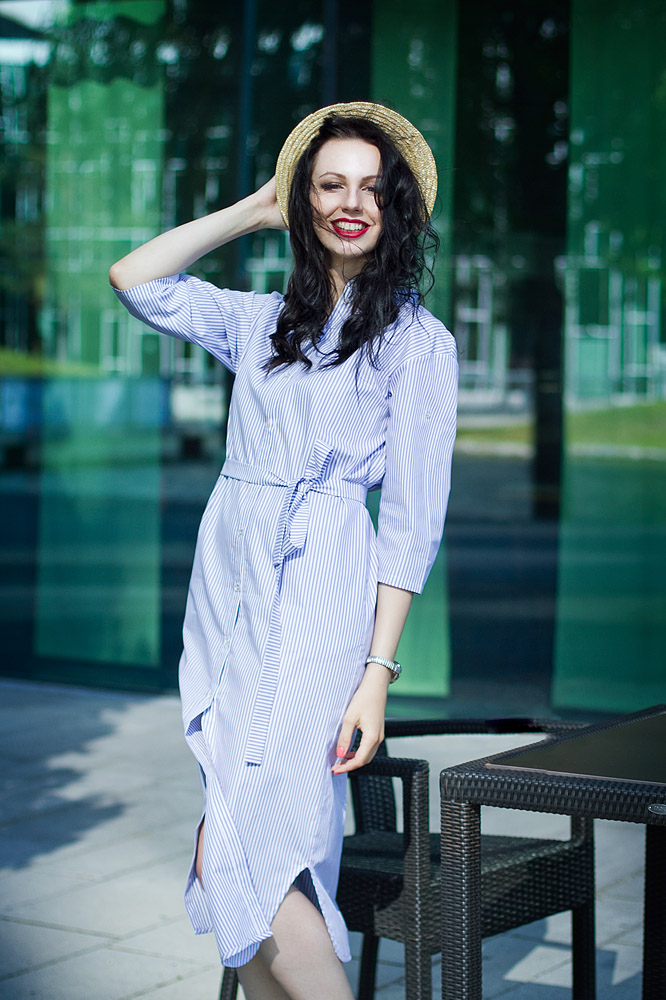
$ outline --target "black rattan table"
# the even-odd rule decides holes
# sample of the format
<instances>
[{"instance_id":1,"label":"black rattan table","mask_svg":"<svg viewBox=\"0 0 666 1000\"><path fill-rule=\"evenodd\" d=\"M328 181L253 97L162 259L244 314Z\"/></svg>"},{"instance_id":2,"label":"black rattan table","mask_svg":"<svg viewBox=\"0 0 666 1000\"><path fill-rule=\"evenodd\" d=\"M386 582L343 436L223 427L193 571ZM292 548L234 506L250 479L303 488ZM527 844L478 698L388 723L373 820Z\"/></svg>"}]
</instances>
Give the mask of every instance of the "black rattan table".
<instances>
[{"instance_id":1,"label":"black rattan table","mask_svg":"<svg viewBox=\"0 0 666 1000\"><path fill-rule=\"evenodd\" d=\"M445 1000L482 1000L480 901L480 805L487 805L558 814L635 822L646 825L645 894L643 970L643 1000L666 999L666 705L659 705L610 722L597 724L520 749L443 769L440 778L442 814L441 887L442 909L442 995ZM589 997L585 985L574 980L574 997Z\"/></svg>"}]
</instances>

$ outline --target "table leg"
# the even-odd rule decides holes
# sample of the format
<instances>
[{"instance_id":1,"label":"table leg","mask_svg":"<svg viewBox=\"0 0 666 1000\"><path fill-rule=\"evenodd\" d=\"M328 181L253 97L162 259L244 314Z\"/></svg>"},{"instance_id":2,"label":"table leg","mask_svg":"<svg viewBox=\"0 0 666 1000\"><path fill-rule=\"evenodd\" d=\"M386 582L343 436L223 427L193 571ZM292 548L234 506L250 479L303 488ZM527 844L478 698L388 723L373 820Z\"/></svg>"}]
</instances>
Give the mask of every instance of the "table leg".
<instances>
[{"instance_id":1,"label":"table leg","mask_svg":"<svg viewBox=\"0 0 666 1000\"><path fill-rule=\"evenodd\" d=\"M482 1000L481 867L480 810L479 806L442 800L441 851L441 919L442 941L442 1000Z\"/></svg>"},{"instance_id":2,"label":"table leg","mask_svg":"<svg viewBox=\"0 0 666 1000\"><path fill-rule=\"evenodd\" d=\"M666 826L646 825L645 899L644 922L643 983L642 1000L662 1000L666 995Z\"/></svg>"}]
</instances>

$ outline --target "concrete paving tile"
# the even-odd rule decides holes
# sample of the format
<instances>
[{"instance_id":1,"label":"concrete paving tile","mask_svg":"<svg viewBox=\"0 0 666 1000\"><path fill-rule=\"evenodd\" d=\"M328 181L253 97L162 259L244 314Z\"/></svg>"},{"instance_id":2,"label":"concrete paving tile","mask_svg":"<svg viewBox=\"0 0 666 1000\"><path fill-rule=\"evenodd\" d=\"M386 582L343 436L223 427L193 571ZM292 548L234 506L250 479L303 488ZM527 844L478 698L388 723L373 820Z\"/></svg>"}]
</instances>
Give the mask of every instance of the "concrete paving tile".
<instances>
[{"instance_id":1,"label":"concrete paving tile","mask_svg":"<svg viewBox=\"0 0 666 1000\"><path fill-rule=\"evenodd\" d=\"M597 974L600 986L598 996L605 997L604 989L611 987L615 988L625 983L637 983L642 977L642 948L638 946L618 943L611 943L601 949L597 949ZM636 997L641 994L638 990Z\"/></svg>"},{"instance_id":2,"label":"concrete paving tile","mask_svg":"<svg viewBox=\"0 0 666 1000\"><path fill-rule=\"evenodd\" d=\"M639 824L600 820L595 820L595 874L597 891L602 891L616 883L643 871L645 852L645 828Z\"/></svg>"},{"instance_id":3,"label":"concrete paving tile","mask_svg":"<svg viewBox=\"0 0 666 1000\"><path fill-rule=\"evenodd\" d=\"M128 935L115 945L115 947L153 955L181 959L195 963L202 967L210 965L220 965L219 956L213 934L196 935L187 917L183 916L180 920L146 931Z\"/></svg>"},{"instance_id":4,"label":"concrete paving tile","mask_svg":"<svg viewBox=\"0 0 666 1000\"><path fill-rule=\"evenodd\" d=\"M481 807L481 830L484 835L539 837L550 839L568 839L570 835L570 822L568 817L528 811L502 809L497 807Z\"/></svg>"},{"instance_id":5,"label":"concrete paving tile","mask_svg":"<svg viewBox=\"0 0 666 1000\"><path fill-rule=\"evenodd\" d=\"M34 709L27 704L21 713L20 729L4 730L0 733L0 752L6 753L10 759L18 761L32 761L76 750L113 731L119 718L126 709L121 702L116 703L117 707L103 717L96 706L84 702L70 703L66 698L59 700L52 705Z\"/></svg>"},{"instance_id":6,"label":"concrete paving tile","mask_svg":"<svg viewBox=\"0 0 666 1000\"><path fill-rule=\"evenodd\" d=\"M598 996L604 998L611 993L615 988L628 981L636 982L642 967L642 954L639 948L621 945L597 949L597 958ZM571 989L572 971L570 962L554 964L546 968L538 969L544 962L540 952L544 950L544 946L537 946L533 952L507 970L505 978L508 982L530 983L535 985Z\"/></svg>"},{"instance_id":7,"label":"concrete paving tile","mask_svg":"<svg viewBox=\"0 0 666 1000\"><path fill-rule=\"evenodd\" d=\"M219 993L221 978L221 972L219 968L213 968L183 976L175 982L134 995L133 1000L143 1000L144 996L148 1000L216 1000ZM245 996L240 986L237 993L237 1000L245 1000Z\"/></svg>"},{"instance_id":8,"label":"concrete paving tile","mask_svg":"<svg viewBox=\"0 0 666 1000\"><path fill-rule=\"evenodd\" d=\"M124 835L103 836L100 844L92 835L59 845L46 845L40 842L23 840L12 825L12 836L0 830L0 866L0 879L17 873L50 871L57 874L85 879L100 879L182 855L188 867L192 855L195 824L199 817L197 812L196 820L178 823L152 831L144 831L135 823L125 830Z\"/></svg>"},{"instance_id":9,"label":"concrete paving tile","mask_svg":"<svg viewBox=\"0 0 666 1000\"><path fill-rule=\"evenodd\" d=\"M379 950L379 962L388 962L395 965L404 965L404 944L388 939L380 939Z\"/></svg>"},{"instance_id":10,"label":"concrete paving tile","mask_svg":"<svg viewBox=\"0 0 666 1000\"><path fill-rule=\"evenodd\" d=\"M9 827L0 832L0 851L4 836L16 841L13 860L13 867L24 867L36 855L43 859L56 854L62 859L79 854L82 850L89 851L105 847L133 836L138 832L158 834L166 841L174 837L191 839L201 811L201 794L195 789L190 799L184 799L188 809L179 804L169 807L170 790L162 790L161 802L152 809L139 803L129 804L119 796L114 802L106 802L100 797L86 802L67 805L47 815L34 817L19 825L27 843L35 848L32 854L28 846L21 852L15 829Z\"/></svg>"},{"instance_id":11,"label":"concrete paving tile","mask_svg":"<svg viewBox=\"0 0 666 1000\"><path fill-rule=\"evenodd\" d=\"M350 948L353 959L360 958L362 946L362 934L355 932L350 932L349 935Z\"/></svg>"},{"instance_id":12,"label":"concrete paving tile","mask_svg":"<svg viewBox=\"0 0 666 1000\"><path fill-rule=\"evenodd\" d=\"M2 920L0 924L0 982L4 978L56 960L94 950L104 947L108 939L50 928ZM0 986L0 995L4 996L4 987Z\"/></svg>"},{"instance_id":13,"label":"concrete paving tile","mask_svg":"<svg viewBox=\"0 0 666 1000\"><path fill-rule=\"evenodd\" d=\"M521 983L537 981L553 985L571 987L571 964L569 950L558 946L542 944L535 944L533 948L506 969L503 978L508 981Z\"/></svg>"},{"instance_id":14,"label":"concrete paving tile","mask_svg":"<svg viewBox=\"0 0 666 1000\"><path fill-rule=\"evenodd\" d=\"M7 913L18 906L50 898L65 893L82 885L86 884L87 880L47 869L40 871L31 870L11 873L0 878L0 916Z\"/></svg>"},{"instance_id":15,"label":"concrete paving tile","mask_svg":"<svg viewBox=\"0 0 666 1000\"><path fill-rule=\"evenodd\" d=\"M625 900L620 907L615 900L597 900L596 913L596 941L598 946L636 929L642 927L643 913L642 901ZM553 943L571 946L571 913L567 911L515 929L514 933L519 936L546 943Z\"/></svg>"},{"instance_id":16,"label":"concrete paving tile","mask_svg":"<svg viewBox=\"0 0 666 1000\"><path fill-rule=\"evenodd\" d=\"M538 982L531 982L523 985L508 985L506 989L496 993L483 993L483 1000L526 1000L571 1000L571 987L560 987ZM640 983L628 982L612 987L606 987L603 993L597 991L598 1000L640 1000L641 987Z\"/></svg>"},{"instance_id":17,"label":"concrete paving tile","mask_svg":"<svg viewBox=\"0 0 666 1000\"><path fill-rule=\"evenodd\" d=\"M641 919L641 922L628 930L624 932L611 942L609 942L609 945L622 944L642 948L643 944L643 922Z\"/></svg>"},{"instance_id":18,"label":"concrete paving tile","mask_svg":"<svg viewBox=\"0 0 666 1000\"><path fill-rule=\"evenodd\" d=\"M380 939L376 983L376 989L383 991L397 982L404 982L404 946L397 942L386 939ZM363 937L359 934L353 933L349 935L353 958L352 962L345 965L345 969L349 981L355 994L357 990L360 967L360 955ZM404 998L404 984L400 995ZM382 999L386 995L382 991Z\"/></svg>"},{"instance_id":19,"label":"concrete paving tile","mask_svg":"<svg viewBox=\"0 0 666 1000\"><path fill-rule=\"evenodd\" d=\"M612 883L602 890L601 897L616 905L620 902L626 902L633 901L642 903L644 896L644 872L640 871L638 874L628 875L624 878Z\"/></svg>"},{"instance_id":20,"label":"concrete paving tile","mask_svg":"<svg viewBox=\"0 0 666 1000\"><path fill-rule=\"evenodd\" d=\"M26 870L27 866L44 861L48 863L52 856L52 848L43 842L22 836L23 827L0 830L0 874L8 876L19 870Z\"/></svg>"},{"instance_id":21,"label":"concrete paving tile","mask_svg":"<svg viewBox=\"0 0 666 1000\"><path fill-rule=\"evenodd\" d=\"M11 927L27 928L25 939L39 961L52 961L47 978L38 968L4 981L0 990L3 1000L47 997L51 1000L129 1000L144 996L164 1000L215 1000L221 975L213 936L195 936L184 913L182 895L202 802L197 767L183 739L178 698L142 696L10 683L9 701L0 696L0 750L14 763L2 783L0 801L9 802L8 823L0 828L0 901L30 914L31 925L12 922ZM597 862L600 999L635 1000L639 994L644 829L634 824L597 823ZM483 943L484 1000L505 995L518 1000L570 1000L569 915L560 915ZM391 742L394 754L430 759L430 818L433 831L439 827L439 771L443 766L530 743L527 737L462 736L414 738ZM568 837L569 823L566 818L508 810L483 809L482 832ZM379 948L378 1000L405 1000L403 946L385 940ZM95 950L73 958L67 949L82 939ZM433 997L440 992L440 964L436 958L433 967ZM346 967L355 989L358 958ZM351 935L354 956L360 953L360 935Z\"/></svg>"},{"instance_id":22,"label":"concrete paving tile","mask_svg":"<svg viewBox=\"0 0 666 1000\"><path fill-rule=\"evenodd\" d=\"M137 800L126 807L127 814L131 817L136 814L137 827L147 830L161 829L166 825L178 820L189 819L194 824L198 821L202 800L199 783L192 781L191 786L182 787L169 784L168 787L158 785L146 788Z\"/></svg>"},{"instance_id":23,"label":"concrete paving tile","mask_svg":"<svg viewBox=\"0 0 666 1000\"><path fill-rule=\"evenodd\" d=\"M376 994L379 1000L405 1000L405 987L404 980L399 980L377 990Z\"/></svg>"},{"instance_id":24,"label":"concrete paving tile","mask_svg":"<svg viewBox=\"0 0 666 1000\"><path fill-rule=\"evenodd\" d=\"M66 778L69 783L66 788L61 787L60 778L51 779L44 772L41 781L33 781L29 787L24 786L14 791L3 786L3 801L0 810L0 821L5 827L11 824L26 823L35 818L45 819L47 823L51 815L71 803L87 797L75 791L75 776Z\"/></svg>"},{"instance_id":25,"label":"concrete paving tile","mask_svg":"<svg viewBox=\"0 0 666 1000\"><path fill-rule=\"evenodd\" d=\"M72 779L58 791L62 801L78 801L91 795L102 794L110 787L122 789L124 797L131 801L137 800L145 790L155 786L155 775L127 761L105 761L95 766L92 771L83 768L90 768L90 759L86 763L79 761L76 766L67 767L62 763L64 758L59 756L48 763L64 770L69 770ZM75 755L65 755L65 761Z\"/></svg>"},{"instance_id":26,"label":"concrete paving tile","mask_svg":"<svg viewBox=\"0 0 666 1000\"><path fill-rule=\"evenodd\" d=\"M13 917L69 929L87 931L121 938L182 917L183 907L183 880L171 864L167 863L101 883L82 886L64 895L44 901L17 907L11 911Z\"/></svg>"},{"instance_id":27,"label":"concrete paving tile","mask_svg":"<svg viewBox=\"0 0 666 1000\"><path fill-rule=\"evenodd\" d=\"M175 981L180 976L187 975L192 972L192 966L180 960L157 958L124 952L103 949L75 957L5 980L2 984L2 1000L32 1000L44 998L51 1000L103 1000L128 1000L152 988Z\"/></svg>"},{"instance_id":28,"label":"concrete paving tile","mask_svg":"<svg viewBox=\"0 0 666 1000\"><path fill-rule=\"evenodd\" d=\"M596 939L598 947L604 946L608 942L624 939L625 935L642 931L644 912L642 900L629 899L621 901L620 906L616 900L604 900L602 905L597 905L596 926Z\"/></svg>"},{"instance_id":29,"label":"concrete paving tile","mask_svg":"<svg viewBox=\"0 0 666 1000\"><path fill-rule=\"evenodd\" d=\"M122 817L126 810L126 805L119 793L114 796L94 796L85 801L72 803L65 803L44 813L27 816L20 824L21 834L28 842L36 842L41 845L41 853L45 853L45 848L53 850L62 845L76 844L83 836L98 843L113 839L124 827L128 834L135 831L131 819ZM4 827L8 833L12 832L10 827Z\"/></svg>"},{"instance_id":30,"label":"concrete paving tile","mask_svg":"<svg viewBox=\"0 0 666 1000\"><path fill-rule=\"evenodd\" d=\"M83 849L49 858L31 866L30 871L52 871L84 881L99 881L151 867L156 864L170 862L181 871L184 880L191 861L194 824L192 824L192 836L174 838L171 831L165 831L155 834L137 832L132 836L120 839L96 848Z\"/></svg>"},{"instance_id":31,"label":"concrete paving tile","mask_svg":"<svg viewBox=\"0 0 666 1000\"><path fill-rule=\"evenodd\" d=\"M499 996L515 978L510 973L515 968L525 970L533 978L559 966L570 967L570 953L568 948L557 944L545 945L522 938L512 932L488 939L483 942L482 961L482 973L484 988L484 998L487 992L489 997Z\"/></svg>"},{"instance_id":32,"label":"concrete paving tile","mask_svg":"<svg viewBox=\"0 0 666 1000\"><path fill-rule=\"evenodd\" d=\"M376 973L376 990L382 989L387 986L397 981L402 981L404 978L404 964L392 964L384 962L378 962ZM360 962L350 964L355 965L355 971L348 971L348 977L354 993L356 995L359 980Z\"/></svg>"}]
</instances>

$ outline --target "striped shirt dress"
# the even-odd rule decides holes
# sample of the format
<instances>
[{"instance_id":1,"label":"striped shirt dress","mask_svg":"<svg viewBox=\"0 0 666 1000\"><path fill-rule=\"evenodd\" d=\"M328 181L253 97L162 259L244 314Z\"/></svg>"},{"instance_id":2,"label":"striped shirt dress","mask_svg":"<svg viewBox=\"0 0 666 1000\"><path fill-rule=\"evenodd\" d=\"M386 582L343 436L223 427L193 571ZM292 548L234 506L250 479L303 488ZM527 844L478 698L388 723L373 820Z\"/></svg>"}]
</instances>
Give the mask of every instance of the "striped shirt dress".
<instances>
[{"instance_id":1,"label":"striped shirt dress","mask_svg":"<svg viewBox=\"0 0 666 1000\"><path fill-rule=\"evenodd\" d=\"M296 883L322 912L339 959L350 960L347 930L335 901L344 826L347 776L332 774L337 738L346 708L361 679L372 636L378 582L420 593L440 545L450 484L451 455L455 436L457 360L453 336L427 310L407 304L384 338L377 369L356 354L337 367L325 367L350 308L350 285L339 299L316 346L306 348L313 367L296 364L265 372L283 296L224 290L184 273L116 292L130 313L156 330L200 345L236 374L229 410L226 459L203 516L198 535L183 627L184 646L179 673L185 735L203 773L206 824L201 883L191 867L184 899L196 933L214 932L223 965L237 968L253 958L290 886ZM367 491L382 486L377 533L364 503Z\"/></svg>"}]
</instances>

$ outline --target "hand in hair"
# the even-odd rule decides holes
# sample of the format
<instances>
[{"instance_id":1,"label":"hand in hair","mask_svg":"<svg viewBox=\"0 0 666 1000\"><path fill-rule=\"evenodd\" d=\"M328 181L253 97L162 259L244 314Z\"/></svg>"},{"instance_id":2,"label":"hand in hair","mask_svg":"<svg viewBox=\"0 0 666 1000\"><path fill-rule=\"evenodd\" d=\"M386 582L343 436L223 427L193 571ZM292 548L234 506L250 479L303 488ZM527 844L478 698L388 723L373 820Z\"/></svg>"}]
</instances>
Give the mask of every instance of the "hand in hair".
<instances>
[{"instance_id":1,"label":"hand in hair","mask_svg":"<svg viewBox=\"0 0 666 1000\"><path fill-rule=\"evenodd\" d=\"M274 176L261 187L250 197L255 199L257 205L261 207L264 217L264 224L262 228L281 230L286 230L287 227L284 221L276 199L276 185Z\"/></svg>"}]
</instances>

